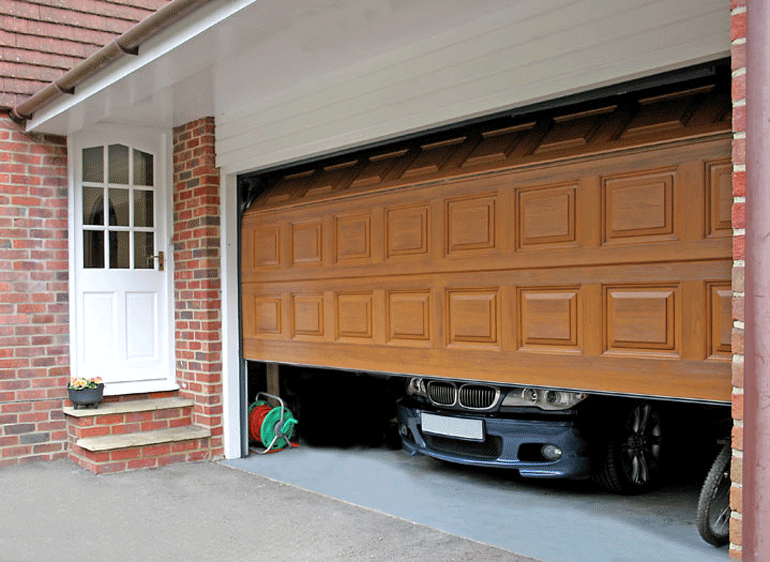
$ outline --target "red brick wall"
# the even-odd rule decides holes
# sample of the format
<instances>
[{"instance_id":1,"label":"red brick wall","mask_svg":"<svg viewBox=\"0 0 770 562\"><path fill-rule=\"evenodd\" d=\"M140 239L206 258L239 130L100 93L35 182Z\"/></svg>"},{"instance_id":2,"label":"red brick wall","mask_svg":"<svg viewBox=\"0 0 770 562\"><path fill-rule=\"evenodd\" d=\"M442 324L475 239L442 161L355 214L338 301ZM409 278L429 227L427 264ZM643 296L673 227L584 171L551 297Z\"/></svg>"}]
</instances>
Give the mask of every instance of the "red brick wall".
<instances>
[{"instance_id":1,"label":"red brick wall","mask_svg":"<svg viewBox=\"0 0 770 562\"><path fill-rule=\"evenodd\" d=\"M733 510L730 526L730 557L737 560L741 558L742 488L743 417L744 313L745 222L745 148L746 116L745 112L746 72L746 0L731 0L731 35L733 118L733 194L734 198L732 218L733 230L733 316L734 320L732 340L733 358L733 414L734 424L732 436L733 456L731 471L733 483L731 493L731 505Z\"/></svg>"},{"instance_id":2,"label":"red brick wall","mask_svg":"<svg viewBox=\"0 0 770 562\"><path fill-rule=\"evenodd\" d=\"M174 280L176 363L177 379L181 389L180 395L195 400L193 423L209 428L212 432L211 455L215 457L223 455L222 346L219 174L215 166L214 118L204 118L173 129L174 203Z\"/></svg>"},{"instance_id":3,"label":"red brick wall","mask_svg":"<svg viewBox=\"0 0 770 562\"><path fill-rule=\"evenodd\" d=\"M0 5L0 106L14 106L52 81L135 24L166 4L170 0L71 0L66 2L53 0L1 0Z\"/></svg>"},{"instance_id":4,"label":"red brick wall","mask_svg":"<svg viewBox=\"0 0 770 562\"><path fill-rule=\"evenodd\" d=\"M5 116L0 116L0 466L31 460L50 459L66 456L66 431L62 408L69 372L68 279L67 166L65 139L25 134Z\"/></svg>"}]
</instances>

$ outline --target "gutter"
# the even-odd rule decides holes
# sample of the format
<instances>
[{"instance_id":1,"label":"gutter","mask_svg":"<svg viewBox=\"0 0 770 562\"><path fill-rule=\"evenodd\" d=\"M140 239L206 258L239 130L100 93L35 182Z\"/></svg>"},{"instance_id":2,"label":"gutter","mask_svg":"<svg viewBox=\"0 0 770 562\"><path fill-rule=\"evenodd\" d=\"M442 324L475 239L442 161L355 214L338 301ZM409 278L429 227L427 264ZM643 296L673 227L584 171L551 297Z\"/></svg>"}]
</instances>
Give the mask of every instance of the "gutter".
<instances>
[{"instance_id":1,"label":"gutter","mask_svg":"<svg viewBox=\"0 0 770 562\"><path fill-rule=\"evenodd\" d=\"M141 44L162 32L187 15L211 1L212 0L172 0L172 1L131 28L93 54L23 102L11 109L10 116L13 120L21 124L32 118L34 113L65 94L74 94L76 87L106 67L127 55L138 55Z\"/></svg>"}]
</instances>

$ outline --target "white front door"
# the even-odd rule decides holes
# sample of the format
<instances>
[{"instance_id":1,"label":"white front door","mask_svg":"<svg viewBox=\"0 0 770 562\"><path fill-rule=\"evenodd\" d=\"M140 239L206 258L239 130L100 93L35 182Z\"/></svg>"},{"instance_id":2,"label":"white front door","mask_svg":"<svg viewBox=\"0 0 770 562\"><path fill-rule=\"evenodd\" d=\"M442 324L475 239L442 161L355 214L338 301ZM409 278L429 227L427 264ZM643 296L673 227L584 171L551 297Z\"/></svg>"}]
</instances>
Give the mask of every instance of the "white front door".
<instances>
[{"instance_id":1,"label":"white front door","mask_svg":"<svg viewBox=\"0 0 770 562\"><path fill-rule=\"evenodd\" d=\"M105 383L105 392L109 394L163 390L175 387L170 338L172 321L169 310L171 273L171 248L168 232L167 194L169 182L167 175L168 140L166 133L144 132L140 134L99 133L79 136L74 144L74 251L74 313L75 357L72 374L81 377L101 377Z\"/></svg>"}]
</instances>

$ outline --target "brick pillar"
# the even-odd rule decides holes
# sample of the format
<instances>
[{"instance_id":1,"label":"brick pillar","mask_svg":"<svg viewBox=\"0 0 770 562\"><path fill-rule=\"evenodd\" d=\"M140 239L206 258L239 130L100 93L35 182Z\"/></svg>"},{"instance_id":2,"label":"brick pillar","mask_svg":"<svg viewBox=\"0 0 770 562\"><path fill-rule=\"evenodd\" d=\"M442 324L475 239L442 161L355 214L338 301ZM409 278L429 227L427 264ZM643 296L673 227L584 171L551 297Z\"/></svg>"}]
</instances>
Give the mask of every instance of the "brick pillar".
<instances>
[{"instance_id":1,"label":"brick pillar","mask_svg":"<svg viewBox=\"0 0 770 562\"><path fill-rule=\"evenodd\" d=\"M62 410L69 375L68 276L67 166L66 145L64 138L26 134L5 115L0 115L0 467L30 460L49 460L66 456L66 426Z\"/></svg>"},{"instance_id":2,"label":"brick pillar","mask_svg":"<svg viewBox=\"0 0 770 562\"><path fill-rule=\"evenodd\" d=\"M733 269L732 278L733 300L733 328L732 339L733 361L733 388L732 407L734 424L732 434L733 458L731 468L732 487L731 491L730 554L732 559L741 560L742 548L742 494L743 472L743 396L744 386L743 377L744 355L744 280L745 258L745 195L746 176L745 157L746 129L746 0L731 0L731 36L733 121L733 210L732 214L733 236Z\"/></svg>"},{"instance_id":3,"label":"brick pillar","mask_svg":"<svg viewBox=\"0 0 770 562\"><path fill-rule=\"evenodd\" d=\"M176 373L181 395L194 400L193 423L210 429L212 434L210 442L212 457L223 456L222 353L222 334L219 173L215 165L214 118L203 118L173 129L174 177L174 276Z\"/></svg>"}]
</instances>

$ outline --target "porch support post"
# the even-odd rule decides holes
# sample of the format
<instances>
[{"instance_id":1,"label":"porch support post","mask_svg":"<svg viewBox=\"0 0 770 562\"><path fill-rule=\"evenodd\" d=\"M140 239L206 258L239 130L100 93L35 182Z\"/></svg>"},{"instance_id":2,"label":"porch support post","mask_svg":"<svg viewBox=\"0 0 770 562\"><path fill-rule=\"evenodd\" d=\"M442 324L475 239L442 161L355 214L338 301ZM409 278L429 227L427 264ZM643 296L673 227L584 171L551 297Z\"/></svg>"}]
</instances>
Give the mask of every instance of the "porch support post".
<instances>
[{"instance_id":1,"label":"porch support post","mask_svg":"<svg viewBox=\"0 0 770 562\"><path fill-rule=\"evenodd\" d=\"M746 240L745 307L744 423L742 559L748 561L770 561L770 325L770 204L770 55L770 11L766 0L749 0L747 4L746 127Z\"/></svg>"}]
</instances>

